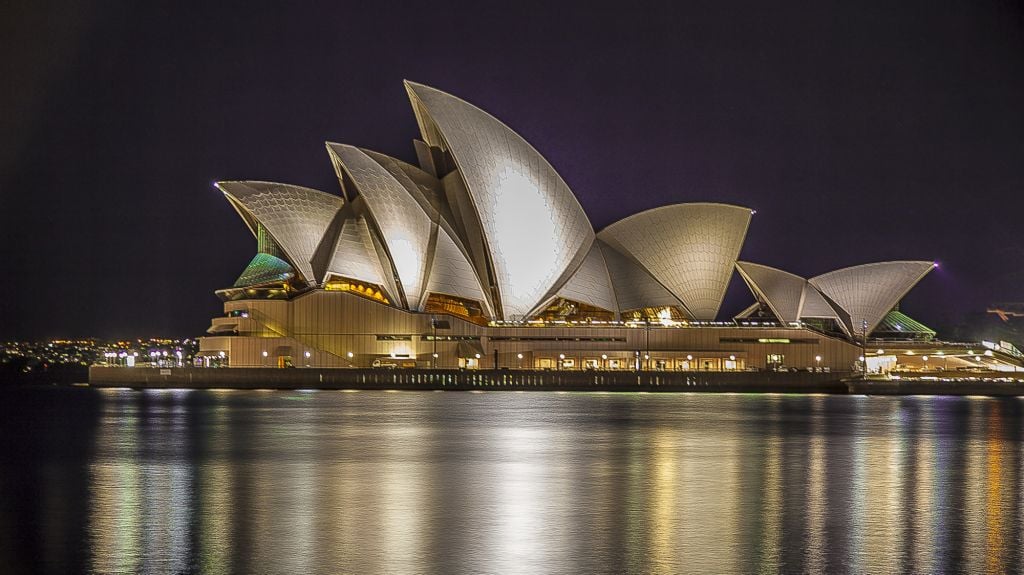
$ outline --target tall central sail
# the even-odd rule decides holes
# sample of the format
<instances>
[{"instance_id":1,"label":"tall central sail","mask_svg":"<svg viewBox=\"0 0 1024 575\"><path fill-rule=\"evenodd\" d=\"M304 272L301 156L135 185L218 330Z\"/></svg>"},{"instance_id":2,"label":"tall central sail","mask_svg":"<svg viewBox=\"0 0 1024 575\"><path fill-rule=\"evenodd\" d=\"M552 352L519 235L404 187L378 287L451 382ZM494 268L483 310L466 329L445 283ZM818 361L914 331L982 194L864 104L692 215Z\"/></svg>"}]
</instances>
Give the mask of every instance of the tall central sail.
<instances>
[{"instance_id":1,"label":"tall central sail","mask_svg":"<svg viewBox=\"0 0 1024 575\"><path fill-rule=\"evenodd\" d=\"M463 182L475 217L468 218L471 225L477 225L489 260L484 266L475 261L478 270L487 270L492 276L481 280L496 289L499 310L504 319L523 319L558 288L582 262L594 241L594 232L584 211L571 191L551 165L520 136L491 115L460 99L427 86L405 82L426 143L449 153Z\"/></svg>"}]
</instances>

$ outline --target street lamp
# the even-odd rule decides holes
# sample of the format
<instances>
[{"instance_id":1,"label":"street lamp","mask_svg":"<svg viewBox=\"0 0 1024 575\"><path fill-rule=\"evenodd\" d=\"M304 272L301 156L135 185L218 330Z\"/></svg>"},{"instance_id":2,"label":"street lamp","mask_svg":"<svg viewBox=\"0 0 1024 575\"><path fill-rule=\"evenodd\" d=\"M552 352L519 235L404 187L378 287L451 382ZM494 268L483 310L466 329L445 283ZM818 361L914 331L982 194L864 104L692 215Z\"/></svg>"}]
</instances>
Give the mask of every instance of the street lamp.
<instances>
[{"instance_id":1,"label":"street lamp","mask_svg":"<svg viewBox=\"0 0 1024 575\"><path fill-rule=\"evenodd\" d=\"M816 371L820 371L820 363L822 359L821 355L816 355L815 357L816 367Z\"/></svg>"},{"instance_id":2,"label":"street lamp","mask_svg":"<svg viewBox=\"0 0 1024 575\"><path fill-rule=\"evenodd\" d=\"M304 356L306 361L306 367L308 368L310 364L310 360L311 354L308 350L304 352Z\"/></svg>"},{"instance_id":3,"label":"street lamp","mask_svg":"<svg viewBox=\"0 0 1024 575\"><path fill-rule=\"evenodd\" d=\"M521 353L517 353L518 367L520 370L523 357L523 354Z\"/></svg>"},{"instance_id":4,"label":"street lamp","mask_svg":"<svg viewBox=\"0 0 1024 575\"><path fill-rule=\"evenodd\" d=\"M862 330L861 355L867 355L868 326L866 318L862 318L861 326ZM865 361L862 366L862 377L866 379L867 373L867 366ZM881 354L881 350L879 350L879 354Z\"/></svg>"},{"instance_id":5,"label":"street lamp","mask_svg":"<svg viewBox=\"0 0 1024 575\"><path fill-rule=\"evenodd\" d=\"M262 366L265 367L266 363L266 359L268 356L268 352L264 350L261 354L263 359L262 360Z\"/></svg>"},{"instance_id":6,"label":"street lamp","mask_svg":"<svg viewBox=\"0 0 1024 575\"><path fill-rule=\"evenodd\" d=\"M601 358L602 362L601 368L604 369L607 367L607 354L601 354Z\"/></svg>"},{"instance_id":7,"label":"street lamp","mask_svg":"<svg viewBox=\"0 0 1024 575\"><path fill-rule=\"evenodd\" d=\"M646 369L649 369L649 357L650 345L649 341L650 329L650 318L645 315L645 352L644 359L647 364Z\"/></svg>"},{"instance_id":8,"label":"street lamp","mask_svg":"<svg viewBox=\"0 0 1024 575\"><path fill-rule=\"evenodd\" d=\"M565 357L564 353L560 353L558 357L559 357L558 368L559 370L563 368L564 367L564 363Z\"/></svg>"}]
</instances>

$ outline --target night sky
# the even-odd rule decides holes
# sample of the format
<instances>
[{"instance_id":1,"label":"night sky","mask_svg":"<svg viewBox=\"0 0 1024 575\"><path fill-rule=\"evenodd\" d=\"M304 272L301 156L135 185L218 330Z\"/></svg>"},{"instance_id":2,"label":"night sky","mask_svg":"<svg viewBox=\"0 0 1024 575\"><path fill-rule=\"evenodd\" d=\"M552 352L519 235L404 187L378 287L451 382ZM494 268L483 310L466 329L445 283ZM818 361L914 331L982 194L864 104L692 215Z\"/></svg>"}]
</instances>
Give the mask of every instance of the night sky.
<instances>
[{"instance_id":1,"label":"night sky","mask_svg":"<svg viewBox=\"0 0 1024 575\"><path fill-rule=\"evenodd\" d=\"M0 338L198 336L223 309L213 290L229 286L255 252L255 240L212 182L221 179L256 179L293 183L335 193L339 190L323 142L346 142L414 161L411 140L419 135L401 80L415 80L462 97L496 116L538 148L570 185L597 229L635 212L673 202L719 201L757 209L741 257L808 276L855 264L892 259L935 259L942 264L905 299L903 310L935 328L949 326L993 301L1024 300L1024 6L1011 2L807 2L799 6L774 2L626 3L602 10L593 1L555 7L545 3L468 4L339 2L304 8L146 2L27 2L5 6L0 17L0 111L0 261L6 277L0 288ZM753 299L736 277L721 314L730 317Z\"/></svg>"}]
</instances>

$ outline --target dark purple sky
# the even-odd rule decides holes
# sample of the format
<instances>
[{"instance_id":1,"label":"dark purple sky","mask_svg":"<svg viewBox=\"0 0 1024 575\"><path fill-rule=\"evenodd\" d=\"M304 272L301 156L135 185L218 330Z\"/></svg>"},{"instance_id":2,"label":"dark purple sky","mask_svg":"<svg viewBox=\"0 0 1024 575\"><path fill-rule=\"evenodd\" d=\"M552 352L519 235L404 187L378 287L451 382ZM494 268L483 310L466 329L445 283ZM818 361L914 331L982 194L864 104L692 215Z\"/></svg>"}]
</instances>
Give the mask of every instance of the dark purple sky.
<instances>
[{"instance_id":1,"label":"dark purple sky","mask_svg":"<svg viewBox=\"0 0 1024 575\"><path fill-rule=\"evenodd\" d=\"M994 300L1024 300L1024 7L1011 1L887 2L806 2L802 7L775 2L629 3L601 10L592 1L554 7L549 2L448 5L442 2L327 3L319 9L146 2L24 2L4 8L0 23L3 87L0 98L0 262L7 278L0 288L0 337L199 335L222 307L212 291L230 285L255 251L255 241L212 183L219 179L263 179L337 191L323 141L340 141L413 160L411 139L419 135L401 83L405 77L453 93L492 113L530 141L561 172L598 229L624 216L666 203L709 200L747 205L757 210L741 257L809 276L849 265L889 259L938 259L943 265L905 299L904 310L940 328ZM735 279L722 315L736 312L751 300L742 283Z\"/></svg>"}]
</instances>

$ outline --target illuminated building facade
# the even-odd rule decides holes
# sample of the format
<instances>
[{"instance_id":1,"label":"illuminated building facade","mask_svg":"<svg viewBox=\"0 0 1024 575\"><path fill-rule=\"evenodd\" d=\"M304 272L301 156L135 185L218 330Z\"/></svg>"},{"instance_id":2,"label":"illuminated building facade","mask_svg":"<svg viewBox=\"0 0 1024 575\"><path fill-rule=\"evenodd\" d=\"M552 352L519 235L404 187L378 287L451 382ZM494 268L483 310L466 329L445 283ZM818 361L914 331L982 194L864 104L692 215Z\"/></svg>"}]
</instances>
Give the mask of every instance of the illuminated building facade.
<instances>
[{"instance_id":1,"label":"illuminated building facade","mask_svg":"<svg viewBox=\"0 0 1024 575\"><path fill-rule=\"evenodd\" d=\"M414 144L419 166L346 144L326 144L340 184L340 195L275 182L231 181L216 184L257 239L257 253L232 287L218 291L227 312L213 321L199 351L208 364L237 366L382 367L723 370L808 368L841 371L853 370L879 326L899 325L892 317L901 298L934 267L931 261L876 262L805 279L767 266L737 261L753 214L749 208L715 203L672 204L632 215L596 233L575 196L553 167L526 141L494 117L460 99L427 86L405 82L422 136ZM732 272L739 271L757 302L731 321L716 321ZM932 339L915 332L904 341L926 344Z\"/></svg>"}]
</instances>

